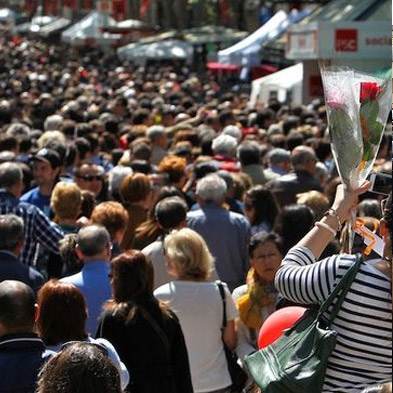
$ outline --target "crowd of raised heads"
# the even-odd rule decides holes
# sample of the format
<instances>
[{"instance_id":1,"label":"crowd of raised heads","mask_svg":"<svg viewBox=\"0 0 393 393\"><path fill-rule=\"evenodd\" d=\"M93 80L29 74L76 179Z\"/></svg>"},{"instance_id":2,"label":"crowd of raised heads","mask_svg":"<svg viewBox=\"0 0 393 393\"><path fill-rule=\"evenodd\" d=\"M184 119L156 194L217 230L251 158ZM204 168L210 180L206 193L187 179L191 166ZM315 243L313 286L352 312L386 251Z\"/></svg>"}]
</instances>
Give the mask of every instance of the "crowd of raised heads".
<instances>
[{"instance_id":1,"label":"crowd of raised heads","mask_svg":"<svg viewBox=\"0 0 393 393\"><path fill-rule=\"evenodd\" d=\"M150 63L142 67L118 59L114 54L27 39L0 37L0 392L41 393L127 392L132 393L242 393L233 389L233 375L229 372L227 353L235 354L238 366L243 367L245 358L258 349L258 331L269 316L280 308L299 304L306 308L324 301L353 256L345 256L339 232L354 205L366 226L391 245L391 200L364 190L356 192L342 191L330 147L324 98L317 98L305 106L280 102L274 97L251 108L249 104L249 86L205 72L197 72L182 63ZM361 271L357 289L344 303L337 326L338 343L327 370L323 393L391 392L391 312L391 279L384 266L392 261L386 245L382 261L374 251L364 259L371 262ZM392 136L387 131L382 140L374 170L392 175ZM250 376L246 374L243 391L258 392ZM356 234L353 252L363 252L366 246Z\"/></svg>"}]
</instances>

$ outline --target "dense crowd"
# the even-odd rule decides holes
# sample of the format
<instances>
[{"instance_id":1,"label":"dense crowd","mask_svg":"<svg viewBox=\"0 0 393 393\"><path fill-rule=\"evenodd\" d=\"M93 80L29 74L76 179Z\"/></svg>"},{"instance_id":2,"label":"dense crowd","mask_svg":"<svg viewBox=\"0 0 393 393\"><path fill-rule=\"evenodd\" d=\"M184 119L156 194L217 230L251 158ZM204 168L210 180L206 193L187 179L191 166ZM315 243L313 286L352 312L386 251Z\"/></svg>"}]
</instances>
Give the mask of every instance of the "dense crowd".
<instances>
[{"instance_id":1,"label":"dense crowd","mask_svg":"<svg viewBox=\"0 0 393 393\"><path fill-rule=\"evenodd\" d=\"M368 256L334 323L339 339L328 366L323 392L391 392L391 243L391 195L387 201L363 188L354 192L343 191L330 149L325 106L319 98L308 105L292 106L273 98L250 109L247 95L238 85L222 86L212 75L200 75L181 64L150 64L143 68L119 61L116 57L94 50L77 51L63 45L0 37L0 392L50 392L227 393L233 391L226 353L236 353L238 365L243 365L244 358L257 350L258 332L265 320L276 310L289 305L309 306L323 303L355 257L341 252L344 241L338 234L354 206L369 228L383 235L386 245L383 260L373 253ZM391 135L385 133L374 170L391 174ZM354 253L366 249L361 238L355 236ZM249 377L245 389L256 389Z\"/></svg>"}]
</instances>

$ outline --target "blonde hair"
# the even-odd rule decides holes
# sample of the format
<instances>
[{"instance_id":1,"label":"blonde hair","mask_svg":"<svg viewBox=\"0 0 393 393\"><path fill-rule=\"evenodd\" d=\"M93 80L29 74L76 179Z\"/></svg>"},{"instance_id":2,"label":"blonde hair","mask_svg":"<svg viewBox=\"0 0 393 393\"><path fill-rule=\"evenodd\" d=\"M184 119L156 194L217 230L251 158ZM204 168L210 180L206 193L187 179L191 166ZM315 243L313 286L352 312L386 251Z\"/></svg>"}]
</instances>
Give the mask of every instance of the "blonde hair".
<instances>
[{"instance_id":1,"label":"blonde hair","mask_svg":"<svg viewBox=\"0 0 393 393\"><path fill-rule=\"evenodd\" d=\"M63 219L76 219L80 213L82 204L82 194L80 188L74 183L58 182L54 188L51 197L51 207L55 214L55 221Z\"/></svg>"},{"instance_id":2,"label":"blonde hair","mask_svg":"<svg viewBox=\"0 0 393 393\"><path fill-rule=\"evenodd\" d=\"M317 220L321 219L330 206L328 198L320 192L313 190L315 191L310 191L303 193L297 195L297 204L303 204L309 207L314 213Z\"/></svg>"},{"instance_id":3,"label":"blonde hair","mask_svg":"<svg viewBox=\"0 0 393 393\"><path fill-rule=\"evenodd\" d=\"M164 244L165 253L173 264L179 277L179 278L200 281L208 280L213 269L214 259L204 239L196 232L188 228L185 228L171 232L165 239Z\"/></svg>"}]
</instances>

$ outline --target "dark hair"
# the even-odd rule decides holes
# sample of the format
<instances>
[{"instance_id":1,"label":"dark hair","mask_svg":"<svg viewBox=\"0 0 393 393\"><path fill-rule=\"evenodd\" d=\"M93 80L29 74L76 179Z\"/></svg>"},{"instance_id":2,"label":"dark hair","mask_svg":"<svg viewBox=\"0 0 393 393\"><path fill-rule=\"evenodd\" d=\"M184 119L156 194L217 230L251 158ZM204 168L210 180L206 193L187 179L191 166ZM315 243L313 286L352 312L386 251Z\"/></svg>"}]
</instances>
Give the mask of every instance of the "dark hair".
<instances>
[{"instance_id":1,"label":"dark hair","mask_svg":"<svg viewBox=\"0 0 393 393\"><path fill-rule=\"evenodd\" d=\"M253 209L254 207L255 213L254 222L250 223L253 225L257 225L263 221L267 221L272 229L274 225L277 217L279 213L279 206L277 201L273 193L262 185L256 185L246 192L245 196L250 199Z\"/></svg>"},{"instance_id":2,"label":"dark hair","mask_svg":"<svg viewBox=\"0 0 393 393\"><path fill-rule=\"evenodd\" d=\"M20 329L26 328L26 331L33 328L34 324L35 308L35 296L33 290L27 285L19 281L7 280L0 282L0 323L10 329Z\"/></svg>"},{"instance_id":3,"label":"dark hair","mask_svg":"<svg viewBox=\"0 0 393 393\"><path fill-rule=\"evenodd\" d=\"M268 233L264 232L259 232L252 236L250 240L248 248L249 256L251 258L253 257L253 253L257 247L264 244L268 242L273 242L282 255L283 255L283 242L281 237L277 234L273 232Z\"/></svg>"},{"instance_id":4,"label":"dark hair","mask_svg":"<svg viewBox=\"0 0 393 393\"><path fill-rule=\"evenodd\" d=\"M89 142L86 138L80 137L75 140L75 146L77 150L79 155L79 159L81 160L85 159L86 155L91 151L91 146Z\"/></svg>"},{"instance_id":5,"label":"dark hair","mask_svg":"<svg viewBox=\"0 0 393 393\"><path fill-rule=\"evenodd\" d=\"M155 208L155 215L156 219L162 228L166 230L175 229L182 222L186 219L187 211L188 210L187 205L183 199L176 196L172 197L165 198L158 203Z\"/></svg>"},{"instance_id":6,"label":"dark hair","mask_svg":"<svg viewBox=\"0 0 393 393\"><path fill-rule=\"evenodd\" d=\"M308 206L299 204L297 205L290 205L283 208L277 219L275 227L275 231L282 237L284 245L283 250L285 254L307 234L314 224L314 215L312 210Z\"/></svg>"},{"instance_id":7,"label":"dark hair","mask_svg":"<svg viewBox=\"0 0 393 393\"><path fill-rule=\"evenodd\" d=\"M241 164L243 166L251 165L256 164L260 164L261 160L261 153L259 145L255 142L244 142L239 146L238 151L238 157Z\"/></svg>"},{"instance_id":8,"label":"dark hair","mask_svg":"<svg viewBox=\"0 0 393 393\"><path fill-rule=\"evenodd\" d=\"M166 310L165 306L160 304L153 296L154 276L154 271L151 263L142 252L134 250L130 250L119 255L111 261L112 293L114 298L105 305L105 309L115 315L127 321L131 321L137 315L140 303L149 299L163 310Z\"/></svg>"},{"instance_id":9,"label":"dark hair","mask_svg":"<svg viewBox=\"0 0 393 393\"><path fill-rule=\"evenodd\" d=\"M87 336L85 330L85 324L87 317L86 303L82 294L74 285L54 280L48 282L39 290L38 295L39 316L36 322L39 335L47 345L56 345L64 342L76 340L84 340Z\"/></svg>"},{"instance_id":10,"label":"dark hair","mask_svg":"<svg viewBox=\"0 0 393 393\"><path fill-rule=\"evenodd\" d=\"M121 393L121 389L120 378L118 370L105 354L98 346L91 343L79 342L68 346L53 357L49 361L43 368L39 375L37 393Z\"/></svg>"},{"instance_id":11,"label":"dark hair","mask_svg":"<svg viewBox=\"0 0 393 393\"><path fill-rule=\"evenodd\" d=\"M19 142L18 144L18 139L14 136L9 135L5 134L2 134L0 137L0 151L10 151L15 149L18 148Z\"/></svg>"},{"instance_id":12,"label":"dark hair","mask_svg":"<svg viewBox=\"0 0 393 393\"><path fill-rule=\"evenodd\" d=\"M358 208L358 212L359 216L364 217L373 217L379 219L383 216L382 215L380 204L377 200L373 199L365 199L359 203Z\"/></svg>"}]
</instances>

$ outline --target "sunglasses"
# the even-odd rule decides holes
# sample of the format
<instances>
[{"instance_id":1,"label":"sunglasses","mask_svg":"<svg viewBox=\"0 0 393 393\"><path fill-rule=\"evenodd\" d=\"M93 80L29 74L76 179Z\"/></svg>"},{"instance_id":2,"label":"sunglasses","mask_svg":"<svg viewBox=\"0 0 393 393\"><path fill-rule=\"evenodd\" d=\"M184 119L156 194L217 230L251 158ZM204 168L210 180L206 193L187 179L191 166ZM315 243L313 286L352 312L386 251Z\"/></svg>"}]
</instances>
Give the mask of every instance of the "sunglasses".
<instances>
[{"instance_id":1,"label":"sunglasses","mask_svg":"<svg viewBox=\"0 0 393 393\"><path fill-rule=\"evenodd\" d=\"M103 180L103 176L101 175L77 175L77 177L86 181L101 181Z\"/></svg>"}]
</instances>

